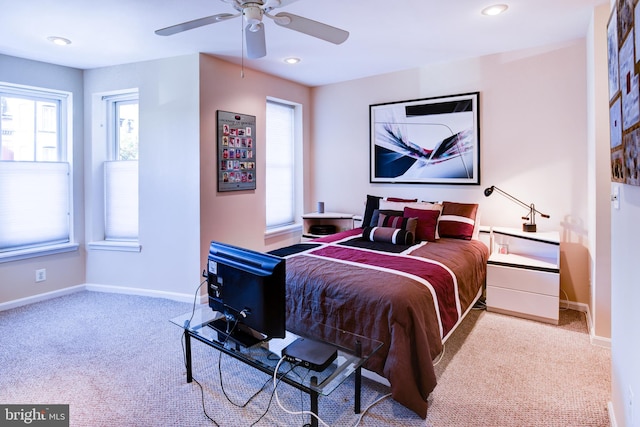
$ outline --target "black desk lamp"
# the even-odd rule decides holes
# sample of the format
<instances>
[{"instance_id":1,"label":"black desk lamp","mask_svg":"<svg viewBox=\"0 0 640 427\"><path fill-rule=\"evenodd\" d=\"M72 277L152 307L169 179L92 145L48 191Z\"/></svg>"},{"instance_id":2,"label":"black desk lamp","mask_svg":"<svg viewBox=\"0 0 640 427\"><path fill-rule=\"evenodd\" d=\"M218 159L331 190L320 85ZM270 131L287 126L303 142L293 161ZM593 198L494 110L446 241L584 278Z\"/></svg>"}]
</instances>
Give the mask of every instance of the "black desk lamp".
<instances>
[{"instance_id":1,"label":"black desk lamp","mask_svg":"<svg viewBox=\"0 0 640 427\"><path fill-rule=\"evenodd\" d=\"M496 191L511 200L521 205L529 210L529 215L521 218L529 221L523 224L523 231L528 232L536 232L535 213L539 214L544 218L550 218L550 216L542 213L535 209L534 204L527 204L514 197L500 189L494 186L490 186L484 190L484 195L487 197L491 195L495 191Z\"/></svg>"}]
</instances>

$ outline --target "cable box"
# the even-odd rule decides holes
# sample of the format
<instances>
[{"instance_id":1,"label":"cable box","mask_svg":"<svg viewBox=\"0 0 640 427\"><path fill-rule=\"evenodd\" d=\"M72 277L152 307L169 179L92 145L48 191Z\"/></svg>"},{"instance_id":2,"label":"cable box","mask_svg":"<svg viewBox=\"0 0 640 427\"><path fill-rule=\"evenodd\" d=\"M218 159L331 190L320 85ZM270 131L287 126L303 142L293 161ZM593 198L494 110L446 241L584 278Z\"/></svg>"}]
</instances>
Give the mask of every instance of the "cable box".
<instances>
[{"instance_id":1,"label":"cable box","mask_svg":"<svg viewBox=\"0 0 640 427\"><path fill-rule=\"evenodd\" d=\"M337 357L337 348L329 344L320 342L305 338L298 338L282 350L282 355L284 359L292 363L296 363L302 366L315 371L322 371L328 367Z\"/></svg>"}]
</instances>

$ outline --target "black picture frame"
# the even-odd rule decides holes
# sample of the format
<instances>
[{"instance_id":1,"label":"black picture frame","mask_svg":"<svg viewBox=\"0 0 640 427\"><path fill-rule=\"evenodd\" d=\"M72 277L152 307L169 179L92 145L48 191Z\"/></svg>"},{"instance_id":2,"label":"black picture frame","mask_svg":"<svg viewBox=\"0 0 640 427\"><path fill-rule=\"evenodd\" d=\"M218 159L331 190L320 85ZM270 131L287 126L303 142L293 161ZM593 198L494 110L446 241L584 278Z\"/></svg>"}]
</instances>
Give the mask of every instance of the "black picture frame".
<instances>
[{"instance_id":1,"label":"black picture frame","mask_svg":"<svg viewBox=\"0 0 640 427\"><path fill-rule=\"evenodd\" d=\"M370 183L441 184L457 184L480 185L480 149L479 92L460 94L370 105Z\"/></svg>"},{"instance_id":2,"label":"black picture frame","mask_svg":"<svg viewBox=\"0 0 640 427\"><path fill-rule=\"evenodd\" d=\"M217 110L217 174L218 192L256 190L256 117L251 115Z\"/></svg>"}]
</instances>

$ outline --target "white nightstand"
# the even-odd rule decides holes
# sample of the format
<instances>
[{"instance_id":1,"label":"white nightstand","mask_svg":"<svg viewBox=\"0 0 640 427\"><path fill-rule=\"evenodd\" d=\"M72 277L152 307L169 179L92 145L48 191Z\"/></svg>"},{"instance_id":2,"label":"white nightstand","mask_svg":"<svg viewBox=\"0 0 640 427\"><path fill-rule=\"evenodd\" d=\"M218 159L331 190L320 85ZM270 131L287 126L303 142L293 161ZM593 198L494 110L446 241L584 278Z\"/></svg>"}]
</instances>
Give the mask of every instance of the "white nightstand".
<instances>
[{"instance_id":1,"label":"white nightstand","mask_svg":"<svg viewBox=\"0 0 640 427\"><path fill-rule=\"evenodd\" d=\"M327 234L315 234L310 231L313 226L335 226L335 232L349 230L354 228L354 215L346 213L326 212L324 213L309 213L302 215L303 221L303 232L302 236L303 240L317 238Z\"/></svg>"},{"instance_id":2,"label":"white nightstand","mask_svg":"<svg viewBox=\"0 0 640 427\"><path fill-rule=\"evenodd\" d=\"M559 292L560 288L559 249L560 245L558 232L538 232L530 233L511 228L491 227L491 254L488 261L487 272L486 304L488 311L498 312L550 323L557 324L559 317Z\"/></svg>"}]
</instances>

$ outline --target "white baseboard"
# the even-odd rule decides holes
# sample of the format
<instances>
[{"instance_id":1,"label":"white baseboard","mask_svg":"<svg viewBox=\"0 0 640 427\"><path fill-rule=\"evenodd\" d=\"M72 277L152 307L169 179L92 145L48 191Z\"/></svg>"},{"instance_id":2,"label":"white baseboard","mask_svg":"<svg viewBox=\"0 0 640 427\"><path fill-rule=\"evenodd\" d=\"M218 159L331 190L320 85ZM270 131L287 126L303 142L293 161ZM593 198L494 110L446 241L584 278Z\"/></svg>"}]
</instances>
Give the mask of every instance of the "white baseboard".
<instances>
[{"instance_id":1,"label":"white baseboard","mask_svg":"<svg viewBox=\"0 0 640 427\"><path fill-rule=\"evenodd\" d=\"M77 285L71 287L53 291L35 295L28 297L22 298L15 300L5 302L0 304L0 311L7 310L23 306L39 302L55 298L85 290L85 285Z\"/></svg>"},{"instance_id":2,"label":"white baseboard","mask_svg":"<svg viewBox=\"0 0 640 427\"><path fill-rule=\"evenodd\" d=\"M608 415L610 422L610 426L613 427L617 427L617 424L615 416L615 412L613 406L613 404L610 400L607 404L607 409Z\"/></svg>"},{"instance_id":3,"label":"white baseboard","mask_svg":"<svg viewBox=\"0 0 640 427\"><path fill-rule=\"evenodd\" d=\"M168 299L181 302L193 303L194 299L194 294L187 294L171 292L136 288L94 284L85 284L86 290L98 292L143 296ZM204 298L200 297L200 301Z\"/></svg>"},{"instance_id":4,"label":"white baseboard","mask_svg":"<svg viewBox=\"0 0 640 427\"><path fill-rule=\"evenodd\" d=\"M560 300L560 307L573 310L578 311L585 313L587 323L587 327L589 332L591 345L594 345L607 348L611 348L611 338L602 337L595 335L592 319L589 306L587 304L581 303L565 300Z\"/></svg>"},{"instance_id":5,"label":"white baseboard","mask_svg":"<svg viewBox=\"0 0 640 427\"><path fill-rule=\"evenodd\" d=\"M194 294L187 294L127 287L123 287L107 285L87 284L83 284L57 290L6 302L0 304L0 311L7 310L39 302L55 298L85 290L97 292L114 293L152 297L169 299L180 302L193 303L194 298ZM203 304L207 302L207 296L205 295L199 298L198 304Z\"/></svg>"}]
</instances>

